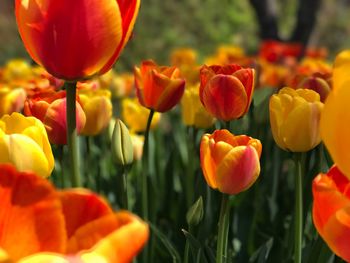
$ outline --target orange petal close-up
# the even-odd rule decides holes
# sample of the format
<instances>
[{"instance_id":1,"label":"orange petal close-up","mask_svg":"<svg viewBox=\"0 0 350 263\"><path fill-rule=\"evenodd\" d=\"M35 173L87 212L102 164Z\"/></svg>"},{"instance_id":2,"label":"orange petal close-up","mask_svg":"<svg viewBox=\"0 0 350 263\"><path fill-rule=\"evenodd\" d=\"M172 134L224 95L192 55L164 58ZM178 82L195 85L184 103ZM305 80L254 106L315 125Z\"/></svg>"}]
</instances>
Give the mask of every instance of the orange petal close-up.
<instances>
[{"instance_id":1,"label":"orange petal close-up","mask_svg":"<svg viewBox=\"0 0 350 263\"><path fill-rule=\"evenodd\" d=\"M96 194L84 189L71 189L57 192L49 182L32 173L17 172L12 165L0 165L0 251L14 261L30 263L41 262L130 262L142 248L148 239L149 231L147 224L134 215L126 211L114 213L106 201Z\"/></svg>"}]
</instances>

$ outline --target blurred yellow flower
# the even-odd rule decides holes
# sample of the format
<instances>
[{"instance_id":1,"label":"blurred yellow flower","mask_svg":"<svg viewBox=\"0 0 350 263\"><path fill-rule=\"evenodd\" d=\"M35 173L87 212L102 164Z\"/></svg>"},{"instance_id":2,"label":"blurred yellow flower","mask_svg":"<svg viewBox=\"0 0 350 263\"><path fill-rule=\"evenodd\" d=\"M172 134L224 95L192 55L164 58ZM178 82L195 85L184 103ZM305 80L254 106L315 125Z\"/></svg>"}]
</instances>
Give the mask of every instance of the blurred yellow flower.
<instances>
[{"instance_id":1,"label":"blurred yellow flower","mask_svg":"<svg viewBox=\"0 0 350 263\"><path fill-rule=\"evenodd\" d=\"M3 79L5 82L9 82L17 80L23 81L28 79L32 77L32 69L29 63L26 61L22 59L12 59L14 60L9 60L5 66L3 72Z\"/></svg>"},{"instance_id":2,"label":"blurred yellow flower","mask_svg":"<svg viewBox=\"0 0 350 263\"><path fill-rule=\"evenodd\" d=\"M10 114L14 112L19 112L23 109L25 100L26 100L26 93L24 89L23 88L19 88L11 89L9 87L5 86L1 86L1 83L0 86L0 117L4 115L5 114Z\"/></svg>"},{"instance_id":3,"label":"blurred yellow flower","mask_svg":"<svg viewBox=\"0 0 350 263\"><path fill-rule=\"evenodd\" d=\"M199 97L199 84L196 86L192 86L186 88L183 96L181 102L182 115L182 119L185 125L192 126L199 128L208 128L212 126L215 122L215 118L210 114L206 110L202 104Z\"/></svg>"},{"instance_id":4,"label":"blurred yellow flower","mask_svg":"<svg viewBox=\"0 0 350 263\"><path fill-rule=\"evenodd\" d=\"M270 120L272 132L275 141L278 146L285 150L295 152L305 152L310 150L317 146L320 142L319 123L323 107L323 103L321 103L319 94L311 90L305 89L299 89L295 90L290 88L282 88L278 94L272 95L270 102Z\"/></svg>"},{"instance_id":5,"label":"blurred yellow flower","mask_svg":"<svg viewBox=\"0 0 350 263\"><path fill-rule=\"evenodd\" d=\"M137 98L131 99L127 98L122 101L122 116L123 120L127 125L130 128L131 132L144 132L146 128L147 124L148 117L150 112L150 110L144 107L139 103ZM156 112L155 111L152 121L151 125L151 129L155 128L159 122L161 117L160 113Z\"/></svg>"},{"instance_id":6,"label":"blurred yellow flower","mask_svg":"<svg viewBox=\"0 0 350 263\"><path fill-rule=\"evenodd\" d=\"M173 50L170 56L171 64L172 65L179 67L180 67L184 65L195 65L197 60L197 54L196 50L189 48L179 48Z\"/></svg>"},{"instance_id":7,"label":"blurred yellow flower","mask_svg":"<svg viewBox=\"0 0 350 263\"><path fill-rule=\"evenodd\" d=\"M95 90L83 89L79 89L79 95L80 103L84 112L86 116L86 122L84 127L81 132L81 134L86 135L92 136L96 135L100 133L108 126L112 116L111 92L108 90L99 89Z\"/></svg>"},{"instance_id":8,"label":"blurred yellow flower","mask_svg":"<svg viewBox=\"0 0 350 263\"><path fill-rule=\"evenodd\" d=\"M350 113L349 109L350 95L350 78L349 74L350 64L350 50L341 52L336 58L334 63L333 84L333 89L327 98L325 104L321 119L320 127L322 140L323 140L333 160L337 165L340 170L346 177L350 179L349 146L350 148Z\"/></svg>"},{"instance_id":9,"label":"blurred yellow flower","mask_svg":"<svg viewBox=\"0 0 350 263\"><path fill-rule=\"evenodd\" d=\"M31 171L43 177L48 177L51 173L54 167L54 159L45 128L41 121L33 117L26 117L18 113L13 113L10 115L4 115L0 120L0 163L12 163L20 171Z\"/></svg>"}]
</instances>

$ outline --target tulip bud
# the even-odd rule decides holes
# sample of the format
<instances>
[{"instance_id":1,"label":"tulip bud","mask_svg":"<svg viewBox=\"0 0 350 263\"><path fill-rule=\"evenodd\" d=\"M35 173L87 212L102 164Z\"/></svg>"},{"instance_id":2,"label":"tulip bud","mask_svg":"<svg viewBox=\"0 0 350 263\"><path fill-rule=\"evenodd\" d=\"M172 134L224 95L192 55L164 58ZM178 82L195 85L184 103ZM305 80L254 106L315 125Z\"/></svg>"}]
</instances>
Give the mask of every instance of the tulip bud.
<instances>
[{"instance_id":1,"label":"tulip bud","mask_svg":"<svg viewBox=\"0 0 350 263\"><path fill-rule=\"evenodd\" d=\"M113 160L118 164L123 166L130 165L133 161L133 145L131 139L131 137L127 128L123 122L121 120L117 119L115 123L115 124L112 137L112 152Z\"/></svg>"},{"instance_id":2,"label":"tulip bud","mask_svg":"<svg viewBox=\"0 0 350 263\"><path fill-rule=\"evenodd\" d=\"M201 196L189 209L186 215L186 220L188 225L193 226L194 226L198 225L201 221L203 217L204 212L203 209L203 200Z\"/></svg>"}]
</instances>

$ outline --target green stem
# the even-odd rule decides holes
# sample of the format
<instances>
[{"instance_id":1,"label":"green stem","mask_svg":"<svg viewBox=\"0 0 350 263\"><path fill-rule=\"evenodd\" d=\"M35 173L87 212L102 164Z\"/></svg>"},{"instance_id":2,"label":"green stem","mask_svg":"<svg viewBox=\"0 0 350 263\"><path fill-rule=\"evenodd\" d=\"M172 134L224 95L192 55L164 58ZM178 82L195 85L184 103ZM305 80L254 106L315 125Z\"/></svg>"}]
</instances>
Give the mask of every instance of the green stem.
<instances>
[{"instance_id":1,"label":"green stem","mask_svg":"<svg viewBox=\"0 0 350 263\"><path fill-rule=\"evenodd\" d=\"M196 156L195 147L196 140L195 139L195 127L191 126L188 130L187 148L188 160L187 166L186 187L186 191L187 207L189 207L193 204L194 200L194 193L195 193L194 189L195 171L195 166L194 168L195 162L194 157Z\"/></svg>"},{"instance_id":2,"label":"green stem","mask_svg":"<svg viewBox=\"0 0 350 263\"><path fill-rule=\"evenodd\" d=\"M188 263L189 261L190 243L189 245L189 242L187 237L186 240L185 246L184 259L184 263ZM192 228L190 224L189 227L189 231L187 231L191 234L192 232Z\"/></svg>"},{"instance_id":3,"label":"green stem","mask_svg":"<svg viewBox=\"0 0 350 263\"><path fill-rule=\"evenodd\" d=\"M147 221L149 219L148 204L148 179L147 181L149 174L149 149L148 151L149 143L149 135L152 119L154 114L154 110L150 110L146 128L145 135L143 150L143 157L142 155L144 173L142 176L142 207L143 219Z\"/></svg>"},{"instance_id":4,"label":"green stem","mask_svg":"<svg viewBox=\"0 0 350 263\"><path fill-rule=\"evenodd\" d=\"M218 237L217 246L216 263L222 263L226 262L227 256L227 244L229 225L229 218L230 210L229 199L229 195L223 193L222 198L220 214L218 226Z\"/></svg>"},{"instance_id":5,"label":"green stem","mask_svg":"<svg viewBox=\"0 0 350 263\"><path fill-rule=\"evenodd\" d=\"M295 231L294 258L294 262L297 263L301 263L302 253L302 244L303 222L303 198L302 175L302 154L300 153L295 153L295 164L296 168L295 177Z\"/></svg>"},{"instance_id":6,"label":"green stem","mask_svg":"<svg viewBox=\"0 0 350 263\"><path fill-rule=\"evenodd\" d=\"M67 132L68 156L69 154L69 167L71 182L71 187L77 187L81 186L80 174L79 167L79 157L77 141L76 118L76 82L65 82L66 92L66 104Z\"/></svg>"},{"instance_id":7,"label":"green stem","mask_svg":"<svg viewBox=\"0 0 350 263\"><path fill-rule=\"evenodd\" d=\"M123 167L122 180L122 188L123 186L121 201L122 199L122 208L128 210L129 210L128 201L128 193L127 180L127 176L128 172L126 167Z\"/></svg>"}]
</instances>

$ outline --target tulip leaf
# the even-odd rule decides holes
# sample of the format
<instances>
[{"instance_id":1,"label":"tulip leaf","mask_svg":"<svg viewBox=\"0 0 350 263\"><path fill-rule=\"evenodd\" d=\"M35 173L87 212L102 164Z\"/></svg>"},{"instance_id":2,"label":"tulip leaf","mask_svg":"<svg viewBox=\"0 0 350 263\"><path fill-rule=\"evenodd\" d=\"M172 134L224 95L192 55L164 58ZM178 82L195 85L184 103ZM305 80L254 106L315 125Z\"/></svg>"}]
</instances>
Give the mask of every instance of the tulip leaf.
<instances>
[{"instance_id":1,"label":"tulip leaf","mask_svg":"<svg viewBox=\"0 0 350 263\"><path fill-rule=\"evenodd\" d=\"M271 237L261 246L255 251L251 257L250 256L249 262L255 262L262 263L267 261L269 255L273 245L274 241L275 240Z\"/></svg>"},{"instance_id":2,"label":"tulip leaf","mask_svg":"<svg viewBox=\"0 0 350 263\"><path fill-rule=\"evenodd\" d=\"M155 235L155 236L159 238L159 239L163 244L170 254L174 263L178 263L182 262L181 259L180 255L170 240L152 223L148 222L148 225L149 223L151 229Z\"/></svg>"},{"instance_id":3,"label":"tulip leaf","mask_svg":"<svg viewBox=\"0 0 350 263\"><path fill-rule=\"evenodd\" d=\"M326 244L325 243L320 236L317 236L316 240L313 243L310 249L312 251L310 251L306 262L308 263L331 262L330 259L332 258L333 254Z\"/></svg>"}]
</instances>

